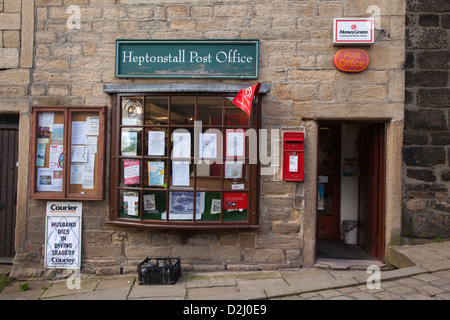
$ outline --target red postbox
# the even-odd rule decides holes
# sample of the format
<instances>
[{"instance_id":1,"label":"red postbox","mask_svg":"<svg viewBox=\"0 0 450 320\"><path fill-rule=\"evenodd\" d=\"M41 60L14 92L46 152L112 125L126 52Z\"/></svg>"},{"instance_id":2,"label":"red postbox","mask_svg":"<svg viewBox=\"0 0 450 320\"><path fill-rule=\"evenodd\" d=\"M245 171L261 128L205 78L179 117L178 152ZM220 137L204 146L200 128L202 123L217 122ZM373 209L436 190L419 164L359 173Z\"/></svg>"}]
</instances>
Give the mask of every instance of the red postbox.
<instances>
[{"instance_id":1,"label":"red postbox","mask_svg":"<svg viewBox=\"0 0 450 320\"><path fill-rule=\"evenodd\" d=\"M303 181L303 175L304 153L304 132L285 132L283 136L283 180L288 181Z\"/></svg>"}]
</instances>

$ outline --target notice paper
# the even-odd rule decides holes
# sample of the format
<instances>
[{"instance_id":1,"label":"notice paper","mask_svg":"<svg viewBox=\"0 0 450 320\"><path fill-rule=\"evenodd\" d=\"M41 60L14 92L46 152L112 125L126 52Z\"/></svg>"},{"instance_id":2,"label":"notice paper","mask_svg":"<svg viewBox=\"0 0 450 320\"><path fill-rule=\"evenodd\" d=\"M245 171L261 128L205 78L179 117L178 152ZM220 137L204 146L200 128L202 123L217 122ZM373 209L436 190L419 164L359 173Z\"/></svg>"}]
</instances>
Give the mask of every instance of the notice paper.
<instances>
[{"instance_id":1,"label":"notice paper","mask_svg":"<svg viewBox=\"0 0 450 320\"><path fill-rule=\"evenodd\" d=\"M140 182L140 175L139 170L140 166L139 164L139 160L132 160L128 161L124 161L124 183L127 185L132 185L139 184Z\"/></svg>"},{"instance_id":2,"label":"notice paper","mask_svg":"<svg viewBox=\"0 0 450 320\"><path fill-rule=\"evenodd\" d=\"M173 140L173 144L172 157L175 158L175 157L182 158L187 158L191 156L191 138L190 133L178 132L174 132L172 135Z\"/></svg>"},{"instance_id":3,"label":"notice paper","mask_svg":"<svg viewBox=\"0 0 450 320\"><path fill-rule=\"evenodd\" d=\"M86 143L86 122L84 121L74 121L72 122L71 143L73 145L85 145Z\"/></svg>"},{"instance_id":4,"label":"notice paper","mask_svg":"<svg viewBox=\"0 0 450 320\"><path fill-rule=\"evenodd\" d=\"M242 157L244 156L245 148L245 143L244 145L245 137L245 133L242 131L235 132L232 130L227 130L226 135L226 156L229 157Z\"/></svg>"},{"instance_id":5,"label":"notice paper","mask_svg":"<svg viewBox=\"0 0 450 320\"><path fill-rule=\"evenodd\" d=\"M165 132L163 131L149 131L148 134L148 155L153 156L164 156L165 152Z\"/></svg>"},{"instance_id":6,"label":"notice paper","mask_svg":"<svg viewBox=\"0 0 450 320\"><path fill-rule=\"evenodd\" d=\"M93 135L98 136L99 134L99 117L87 117L86 120L86 135Z\"/></svg>"},{"instance_id":7,"label":"notice paper","mask_svg":"<svg viewBox=\"0 0 450 320\"><path fill-rule=\"evenodd\" d=\"M217 144L216 133L204 133L199 135L199 157L204 158L216 158L217 156Z\"/></svg>"},{"instance_id":8,"label":"notice paper","mask_svg":"<svg viewBox=\"0 0 450 320\"><path fill-rule=\"evenodd\" d=\"M175 186L189 186L189 161L172 161L172 185Z\"/></svg>"},{"instance_id":9,"label":"notice paper","mask_svg":"<svg viewBox=\"0 0 450 320\"><path fill-rule=\"evenodd\" d=\"M60 161L60 156L62 156L63 150L63 146L61 145L51 145L50 148L49 163L49 167L52 169L61 169L62 167L62 161Z\"/></svg>"}]
</instances>

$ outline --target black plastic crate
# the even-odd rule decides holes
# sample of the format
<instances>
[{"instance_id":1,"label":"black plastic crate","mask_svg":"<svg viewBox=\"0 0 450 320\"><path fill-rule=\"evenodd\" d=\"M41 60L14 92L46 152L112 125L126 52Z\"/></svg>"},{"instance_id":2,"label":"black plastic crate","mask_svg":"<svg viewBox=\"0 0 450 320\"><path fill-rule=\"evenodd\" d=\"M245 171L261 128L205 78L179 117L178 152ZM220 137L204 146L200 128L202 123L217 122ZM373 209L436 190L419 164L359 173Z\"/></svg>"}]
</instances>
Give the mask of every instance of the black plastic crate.
<instances>
[{"instance_id":1,"label":"black plastic crate","mask_svg":"<svg viewBox=\"0 0 450 320\"><path fill-rule=\"evenodd\" d=\"M181 276L180 258L151 258L147 257L145 260L138 265L138 281L139 285L166 284L175 284Z\"/></svg>"}]
</instances>

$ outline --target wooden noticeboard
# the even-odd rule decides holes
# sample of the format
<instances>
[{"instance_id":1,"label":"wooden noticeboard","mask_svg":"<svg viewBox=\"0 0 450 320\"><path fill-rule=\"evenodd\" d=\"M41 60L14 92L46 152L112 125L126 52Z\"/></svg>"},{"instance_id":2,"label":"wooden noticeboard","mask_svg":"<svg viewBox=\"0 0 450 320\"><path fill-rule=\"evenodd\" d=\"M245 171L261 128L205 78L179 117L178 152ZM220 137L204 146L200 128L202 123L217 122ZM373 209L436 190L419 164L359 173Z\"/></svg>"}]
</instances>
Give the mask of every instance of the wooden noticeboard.
<instances>
[{"instance_id":1,"label":"wooden noticeboard","mask_svg":"<svg viewBox=\"0 0 450 320\"><path fill-rule=\"evenodd\" d=\"M30 196L37 199L67 199L102 200L104 195L105 140L106 115L104 107L33 107L32 114L31 155Z\"/></svg>"}]
</instances>

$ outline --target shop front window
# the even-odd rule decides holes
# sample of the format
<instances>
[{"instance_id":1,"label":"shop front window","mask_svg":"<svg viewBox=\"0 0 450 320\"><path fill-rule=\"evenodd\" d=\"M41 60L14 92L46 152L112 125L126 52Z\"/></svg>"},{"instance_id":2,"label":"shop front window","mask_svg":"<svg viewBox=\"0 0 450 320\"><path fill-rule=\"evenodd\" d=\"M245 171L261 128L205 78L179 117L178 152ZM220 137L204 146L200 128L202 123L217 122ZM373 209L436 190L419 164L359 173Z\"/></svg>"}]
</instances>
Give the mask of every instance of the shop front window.
<instances>
[{"instance_id":1,"label":"shop front window","mask_svg":"<svg viewBox=\"0 0 450 320\"><path fill-rule=\"evenodd\" d=\"M157 228L258 228L257 201L259 185L257 171L258 164L249 162L249 145L259 143L251 140L256 136L246 134L248 130L258 130L259 115L256 107L250 117L239 108L232 103L233 97L222 94L211 95L193 94L154 94L130 95L114 94L113 99L111 149L110 223L135 226L136 225Z\"/></svg>"}]
</instances>

